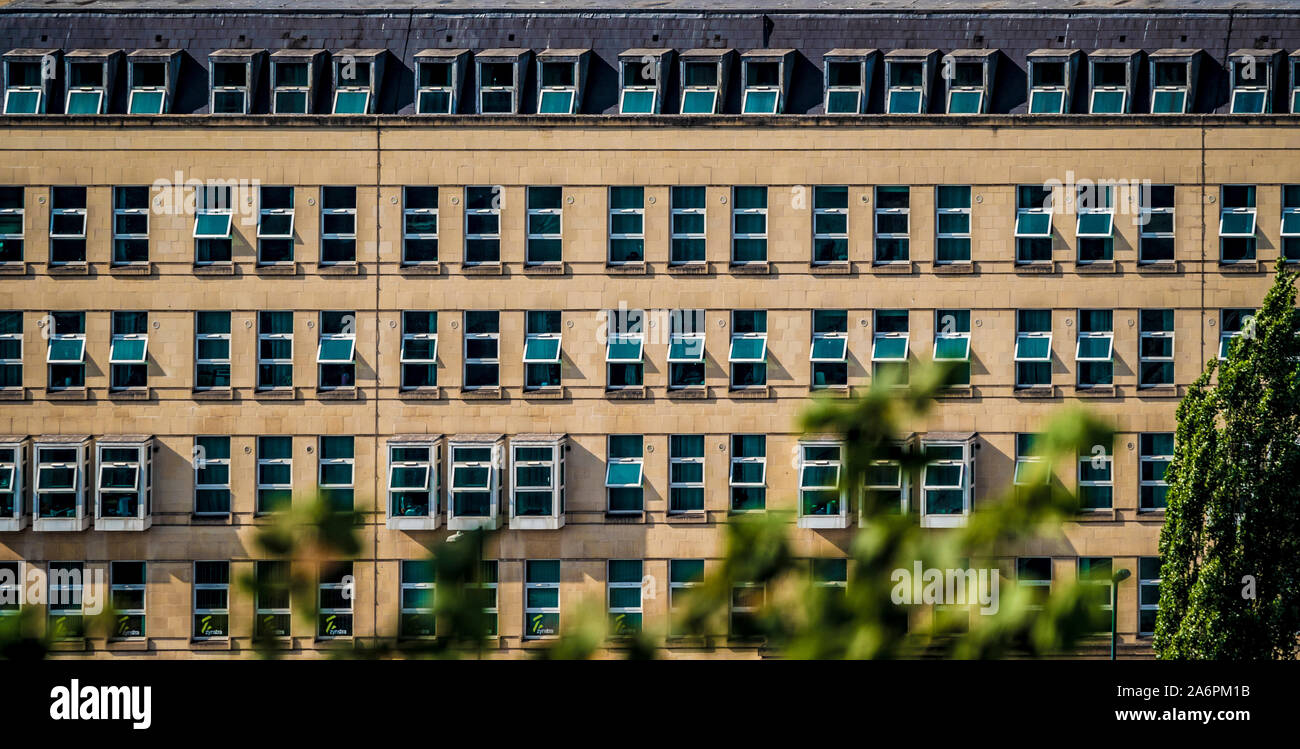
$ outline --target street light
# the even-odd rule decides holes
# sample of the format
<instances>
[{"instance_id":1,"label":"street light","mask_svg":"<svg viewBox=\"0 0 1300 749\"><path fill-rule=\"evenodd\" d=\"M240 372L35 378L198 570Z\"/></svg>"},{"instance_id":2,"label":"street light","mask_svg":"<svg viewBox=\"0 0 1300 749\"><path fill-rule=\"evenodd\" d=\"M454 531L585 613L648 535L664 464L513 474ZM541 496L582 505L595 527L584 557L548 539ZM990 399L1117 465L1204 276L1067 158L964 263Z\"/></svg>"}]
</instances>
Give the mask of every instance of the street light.
<instances>
[{"instance_id":1,"label":"street light","mask_svg":"<svg viewBox=\"0 0 1300 749\"><path fill-rule=\"evenodd\" d=\"M1115 572L1112 578L1112 596L1110 660L1116 660L1117 622L1118 596L1118 583L1128 578L1132 572L1126 568L1122 568Z\"/></svg>"}]
</instances>

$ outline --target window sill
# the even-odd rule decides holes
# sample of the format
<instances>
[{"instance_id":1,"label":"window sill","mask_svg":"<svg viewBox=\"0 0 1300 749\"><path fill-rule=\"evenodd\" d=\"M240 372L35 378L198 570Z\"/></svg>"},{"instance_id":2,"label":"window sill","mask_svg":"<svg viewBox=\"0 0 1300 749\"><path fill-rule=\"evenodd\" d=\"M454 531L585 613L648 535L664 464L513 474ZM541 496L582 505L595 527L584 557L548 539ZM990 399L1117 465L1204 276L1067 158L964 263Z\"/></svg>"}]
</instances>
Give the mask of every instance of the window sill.
<instances>
[{"instance_id":1,"label":"window sill","mask_svg":"<svg viewBox=\"0 0 1300 749\"><path fill-rule=\"evenodd\" d=\"M700 400L709 398L709 388L706 386L696 386L698 387L672 388L667 389L665 395L670 400Z\"/></svg>"},{"instance_id":2,"label":"window sill","mask_svg":"<svg viewBox=\"0 0 1300 749\"><path fill-rule=\"evenodd\" d=\"M45 393L46 400L90 400L88 388L82 388L75 388L56 390L47 389Z\"/></svg>"},{"instance_id":3,"label":"window sill","mask_svg":"<svg viewBox=\"0 0 1300 749\"><path fill-rule=\"evenodd\" d=\"M222 638L191 638L190 643L192 648L199 650L232 650L232 643L229 637Z\"/></svg>"},{"instance_id":4,"label":"window sill","mask_svg":"<svg viewBox=\"0 0 1300 749\"><path fill-rule=\"evenodd\" d=\"M53 276L71 276L76 275L81 276L90 275L90 265L87 263L77 263L61 264L57 265L53 264L47 264L47 274Z\"/></svg>"},{"instance_id":5,"label":"window sill","mask_svg":"<svg viewBox=\"0 0 1300 749\"><path fill-rule=\"evenodd\" d=\"M1114 522L1118 520L1118 512L1113 508L1105 508L1101 509L1080 509L1074 519L1081 522Z\"/></svg>"},{"instance_id":6,"label":"window sill","mask_svg":"<svg viewBox=\"0 0 1300 749\"><path fill-rule=\"evenodd\" d=\"M707 262L695 262L691 263L668 264L666 271L669 275L711 275L713 271L711 264Z\"/></svg>"},{"instance_id":7,"label":"window sill","mask_svg":"<svg viewBox=\"0 0 1300 749\"><path fill-rule=\"evenodd\" d=\"M1229 262L1220 261L1219 266L1220 273L1244 273L1248 274L1261 273L1265 271L1264 264L1260 261L1257 260L1253 261Z\"/></svg>"},{"instance_id":8,"label":"window sill","mask_svg":"<svg viewBox=\"0 0 1300 749\"><path fill-rule=\"evenodd\" d=\"M770 275L772 271L771 266L769 262L753 262L751 263L732 263L730 266L730 272L735 275Z\"/></svg>"},{"instance_id":9,"label":"window sill","mask_svg":"<svg viewBox=\"0 0 1300 749\"><path fill-rule=\"evenodd\" d=\"M8 388L0 389L0 400L9 401L23 401L27 399L27 393L26 388L18 387L20 388Z\"/></svg>"},{"instance_id":10,"label":"window sill","mask_svg":"<svg viewBox=\"0 0 1300 749\"><path fill-rule=\"evenodd\" d=\"M106 650L111 651L140 652L152 650L150 641L146 638L140 638L138 639L108 640L106 643Z\"/></svg>"},{"instance_id":11,"label":"window sill","mask_svg":"<svg viewBox=\"0 0 1300 749\"><path fill-rule=\"evenodd\" d=\"M1148 509L1138 508L1136 515L1136 519L1140 521L1151 521L1161 523L1165 522L1166 512L1166 508L1152 508Z\"/></svg>"},{"instance_id":12,"label":"window sill","mask_svg":"<svg viewBox=\"0 0 1300 749\"><path fill-rule=\"evenodd\" d=\"M1075 385L1075 397L1094 398L1114 398L1119 396L1119 391L1115 386L1111 385L1085 386L1081 385Z\"/></svg>"},{"instance_id":13,"label":"window sill","mask_svg":"<svg viewBox=\"0 0 1300 749\"><path fill-rule=\"evenodd\" d=\"M461 270L463 275L470 276L500 276L504 274L504 269L502 263L483 263L481 264L462 264Z\"/></svg>"},{"instance_id":14,"label":"window sill","mask_svg":"<svg viewBox=\"0 0 1300 749\"><path fill-rule=\"evenodd\" d=\"M1154 397L1163 398L1178 397L1178 390L1176 385L1158 385L1160 386L1140 387L1136 390L1138 397Z\"/></svg>"},{"instance_id":15,"label":"window sill","mask_svg":"<svg viewBox=\"0 0 1300 749\"><path fill-rule=\"evenodd\" d=\"M1113 261L1097 261L1093 262L1075 262L1075 271L1080 274L1114 274L1118 272L1118 265Z\"/></svg>"},{"instance_id":16,"label":"window sill","mask_svg":"<svg viewBox=\"0 0 1300 749\"><path fill-rule=\"evenodd\" d=\"M143 263L130 263L126 264L110 265L108 270L111 276L151 276L155 273L153 263L145 262Z\"/></svg>"},{"instance_id":17,"label":"window sill","mask_svg":"<svg viewBox=\"0 0 1300 749\"><path fill-rule=\"evenodd\" d=\"M341 637L321 638L319 637L315 639L315 644L317 648L327 650L348 650L355 649L357 645L353 637Z\"/></svg>"},{"instance_id":18,"label":"window sill","mask_svg":"<svg viewBox=\"0 0 1300 749\"><path fill-rule=\"evenodd\" d=\"M847 262L835 262L833 263L814 263L810 264L810 273L813 275L850 275L853 271L851 263Z\"/></svg>"},{"instance_id":19,"label":"window sill","mask_svg":"<svg viewBox=\"0 0 1300 749\"><path fill-rule=\"evenodd\" d=\"M809 392L815 394L821 394L817 397L826 397L847 398L851 396L851 388L847 385L832 385L834 386L809 387Z\"/></svg>"},{"instance_id":20,"label":"window sill","mask_svg":"<svg viewBox=\"0 0 1300 749\"><path fill-rule=\"evenodd\" d=\"M607 263L606 268L606 272L613 275L648 275L650 271L648 264L644 262L637 263L633 262L627 263Z\"/></svg>"},{"instance_id":21,"label":"window sill","mask_svg":"<svg viewBox=\"0 0 1300 749\"><path fill-rule=\"evenodd\" d=\"M1052 261L1037 261L1024 263L1018 262L1014 265L1014 272L1018 274L1053 274L1057 273L1056 263Z\"/></svg>"},{"instance_id":22,"label":"window sill","mask_svg":"<svg viewBox=\"0 0 1300 749\"><path fill-rule=\"evenodd\" d=\"M31 272L26 262L13 262L11 263L0 263L0 275L27 275Z\"/></svg>"},{"instance_id":23,"label":"window sill","mask_svg":"<svg viewBox=\"0 0 1300 749\"><path fill-rule=\"evenodd\" d=\"M256 273L260 276L297 276L300 272L300 267L298 263L295 262L291 263L257 265L255 269Z\"/></svg>"},{"instance_id":24,"label":"window sill","mask_svg":"<svg viewBox=\"0 0 1300 749\"><path fill-rule=\"evenodd\" d=\"M974 263L969 261L963 262L941 263L934 263L932 266L933 273L937 275L954 275L973 274L977 272Z\"/></svg>"},{"instance_id":25,"label":"window sill","mask_svg":"<svg viewBox=\"0 0 1300 749\"><path fill-rule=\"evenodd\" d=\"M193 265L193 271L194 275L203 276L231 276L235 275L235 268L233 263L222 263L218 264Z\"/></svg>"},{"instance_id":26,"label":"window sill","mask_svg":"<svg viewBox=\"0 0 1300 749\"><path fill-rule=\"evenodd\" d=\"M252 639L254 649L259 648L277 650L296 650L296 645L293 637L258 637L255 635Z\"/></svg>"},{"instance_id":27,"label":"window sill","mask_svg":"<svg viewBox=\"0 0 1300 749\"><path fill-rule=\"evenodd\" d=\"M191 522L195 524L210 525L233 525L232 513L218 514L203 514L191 513Z\"/></svg>"},{"instance_id":28,"label":"window sill","mask_svg":"<svg viewBox=\"0 0 1300 749\"><path fill-rule=\"evenodd\" d=\"M556 276L567 275L568 271L567 266L563 262L545 263L525 264L522 272L526 275L551 276Z\"/></svg>"},{"instance_id":29,"label":"window sill","mask_svg":"<svg viewBox=\"0 0 1300 749\"><path fill-rule=\"evenodd\" d=\"M474 389L461 388L460 395L463 400L499 400L504 399L505 393L504 388L498 387L492 388L472 388Z\"/></svg>"},{"instance_id":30,"label":"window sill","mask_svg":"<svg viewBox=\"0 0 1300 749\"><path fill-rule=\"evenodd\" d=\"M1155 262L1139 262L1136 270L1140 273L1180 273L1179 264L1175 261L1157 261Z\"/></svg>"},{"instance_id":31,"label":"window sill","mask_svg":"<svg viewBox=\"0 0 1300 749\"><path fill-rule=\"evenodd\" d=\"M426 276L439 276L443 274L443 269L440 262L426 262L428 263L408 264L399 265L399 272L405 275Z\"/></svg>"},{"instance_id":32,"label":"window sill","mask_svg":"<svg viewBox=\"0 0 1300 749\"><path fill-rule=\"evenodd\" d=\"M525 388L523 392L523 398L531 400L562 400L567 397L565 388L560 385L555 387L547 387L532 389Z\"/></svg>"},{"instance_id":33,"label":"window sill","mask_svg":"<svg viewBox=\"0 0 1300 749\"><path fill-rule=\"evenodd\" d=\"M707 513L702 510L693 510L691 511L680 511L676 512L670 511L667 515L667 521L671 523L696 524L708 523Z\"/></svg>"},{"instance_id":34,"label":"window sill","mask_svg":"<svg viewBox=\"0 0 1300 749\"><path fill-rule=\"evenodd\" d=\"M605 398L612 400L627 400L646 399L648 394L647 388L643 386L612 389L605 390Z\"/></svg>"},{"instance_id":35,"label":"window sill","mask_svg":"<svg viewBox=\"0 0 1300 749\"><path fill-rule=\"evenodd\" d=\"M636 524L645 522L645 512L641 511L619 512L606 510L605 515L606 523L621 524Z\"/></svg>"},{"instance_id":36,"label":"window sill","mask_svg":"<svg viewBox=\"0 0 1300 749\"><path fill-rule=\"evenodd\" d=\"M914 263L907 261L908 262L886 263L875 263L871 266L870 273L880 275L913 275L915 271Z\"/></svg>"},{"instance_id":37,"label":"window sill","mask_svg":"<svg viewBox=\"0 0 1300 749\"><path fill-rule=\"evenodd\" d=\"M272 389L256 390L253 397L258 400L298 400L297 388L280 388L278 389Z\"/></svg>"},{"instance_id":38,"label":"window sill","mask_svg":"<svg viewBox=\"0 0 1300 749\"><path fill-rule=\"evenodd\" d=\"M316 390L316 396L318 400L356 400L360 399L360 390L356 387L339 387L341 388L319 389Z\"/></svg>"},{"instance_id":39,"label":"window sill","mask_svg":"<svg viewBox=\"0 0 1300 749\"><path fill-rule=\"evenodd\" d=\"M318 263L317 268L318 273L323 276L355 276L360 275L360 268L359 264L355 262L349 263L332 263L328 264Z\"/></svg>"},{"instance_id":40,"label":"window sill","mask_svg":"<svg viewBox=\"0 0 1300 749\"><path fill-rule=\"evenodd\" d=\"M973 387L968 384L963 386L955 386L940 390L935 393L935 397L940 399L949 398L973 398L975 394Z\"/></svg>"},{"instance_id":41,"label":"window sill","mask_svg":"<svg viewBox=\"0 0 1300 749\"><path fill-rule=\"evenodd\" d=\"M197 400L234 400L234 390L230 388L219 388L207 390L192 390L191 395L192 399Z\"/></svg>"},{"instance_id":42,"label":"window sill","mask_svg":"<svg viewBox=\"0 0 1300 749\"><path fill-rule=\"evenodd\" d=\"M50 643L49 647L51 651L60 652L81 652L89 650L87 638L76 638L78 639L61 640Z\"/></svg>"},{"instance_id":43,"label":"window sill","mask_svg":"<svg viewBox=\"0 0 1300 749\"><path fill-rule=\"evenodd\" d=\"M1019 398L1052 398L1056 397L1055 387L1050 385L1044 386L1018 387L1013 387L1013 396Z\"/></svg>"},{"instance_id":44,"label":"window sill","mask_svg":"<svg viewBox=\"0 0 1300 749\"><path fill-rule=\"evenodd\" d=\"M442 396L441 389L435 386L434 387L411 389L398 391L398 398L402 400L440 400Z\"/></svg>"},{"instance_id":45,"label":"window sill","mask_svg":"<svg viewBox=\"0 0 1300 749\"><path fill-rule=\"evenodd\" d=\"M153 394L150 388L145 387L143 388L132 388L116 390L110 389L108 393L108 399L114 401L141 401L153 399Z\"/></svg>"},{"instance_id":46,"label":"window sill","mask_svg":"<svg viewBox=\"0 0 1300 749\"><path fill-rule=\"evenodd\" d=\"M729 389L728 396L733 399L770 399L772 396L772 389L768 386L755 387L736 389Z\"/></svg>"}]
</instances>

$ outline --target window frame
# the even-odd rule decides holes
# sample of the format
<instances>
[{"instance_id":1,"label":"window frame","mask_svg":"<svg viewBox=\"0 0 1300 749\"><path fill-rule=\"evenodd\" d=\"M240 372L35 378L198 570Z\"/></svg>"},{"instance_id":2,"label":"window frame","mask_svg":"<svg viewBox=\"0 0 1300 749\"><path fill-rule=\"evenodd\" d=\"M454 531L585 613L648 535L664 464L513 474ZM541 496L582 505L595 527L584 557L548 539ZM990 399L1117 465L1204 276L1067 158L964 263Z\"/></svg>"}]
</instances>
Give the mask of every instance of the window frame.
<instances>
[{"instance_id":1,"label":"window frame","mask_svg":"<svg viewBox=\"0 0 1300 749\"><path fill-rule=\"evenodd\" d=\"M193 506L193 514L198 517L222 517L230 515L232 511L230 442L232 438L222 435L194 435L193 440L194 447ZM206 512L199 509L198 491L226 491L226 512ZM227 439L227 458L208 457L206 449L202 452L203 457L199 459L200 439ZM224 484L203 483L200 481L201 471L205 470L209 464L226 467L226 479Z\"/></svg>"},{"instance_id":2,"label":"window frame","mask_svg":"<svg viewBox=\"0 0 1300 749\"><path fill-rule=\"evenodd\" d=\"M294 341L295 335L293 331L294 317L294 311L268 310L259 310L257 322L258 335L257 362L259 373L258 381L256 389L260 391L292 391L294 387L293 383L294 361ZM290 333L262 333L262 315L269 315L285 311L290 317ZM263 366L276 367L288 366L290 375L290 385L284 386L271 384L265 385L261 382L261 370ZM288 358L263 358L263 343L269 341L289 341Z\"/></svg>"},{"instance_id":3,"label":"window frame","mask_svg":"<svg viewBox=\"0 0 1300 749\"><path fill-rule=\"evenodd\" d=\"M525 243L526 254L525 266L549 265L563 262L563 223L564 206L563 188L552 186L528 186L526 190ZM554 188L560 192L560 203L558 207L550 208L534 208L532 200L533 192L540 187ZM557 242L559 247L560 260L538 260L533 258L533 244L534 240L541 242ZM557 224L555 232L534 232L533 227L533 217L555 217Z\"/></svg>"},{"instance_id":4,"label":"window frame","mask_svg":"<svg viewBox=\"0 0 1300 749\"><path fill-rule=\"evenodd\" d=\"M469 333L468 316L471 310L466 310L463 316L462 351L463 360L462 371L462 390L468 391L477 390L493 390L501 387L500 359L501 355L500 344L500 337L499 312L497 331L489 333ZM495 382L488 384L470 385L468 374L470 366L494 366L496 373ZM469 352L470 341L492 341L495 345L495 357L470 357Z\"/></svg>"},{"instance_id":5,"label":"window frame","mask_svg":"<svg viewBox=\"0 0 1300 749\"><path fill-rule=\"evenodd\" d=\"M630 434L608 434L606 440L605 477L604 482L606 503L605 512L610 515L639 515L645 513L645 468L644 464L645 446L645 436ZM641 492L641 509L617 509L613 508L611 489L635 489ZM612 457L612 451L613 439L617 437L639 437L641 441L641 457ZM628 465L635 466L637 470L637 479L635 483L629 482L612 482L611 478L615 466Z\"/></svg>"},{"instance_id":6,"label":"window frame","mask_svg":"<svg viewBox=\"0 0 1300 749\"><path fill-rule=\"evenodd\" d=\"M910 244L910 187L903 185L876 185L874 189L875 206L873 210L873 255L872 262L876 265L905 265L911 263ZM901 188L901 192L907 196L907 208L880 208L882 189ZM901 215L907 223L907 231L903 233L895 232L882 232L880 228L881 218ZM892 241L901 241L905 257L898 259L883 259L881 253L881 240Z\"/></svg>"},{"instance_id":7,"label":"window frame","mask_svg":"<svg viewBox=\"0 0 1300 749\"><path fill-rule=\"evenodd\" d=\"M276 509L268 509L263 502L262 492L289 492L292 504L293 480L293 437L286 435L267 435L256 437L255 442L255 502L255 515L268 515L284 511ZM290 453L288 457L280 458L269 458L263 457L262 439L281 438L289 440ZM262 481L262 470L263 466L287 466L288 483L266 483Z\"/></svg>"},{"instance_id":8,"label":"window frame","mask_svg":"<svg viewBox=\"0 0 1300 749\"><path fill-rule=\"evenodd\" d=\"M402 225L402 265L407 267L425 265L436 266L441 260L441 243L439 239L441 224L439 208L440 192L438 186L404 185L402 189L402 208L403 212ZM411 258L410 245L412 241L432 242L439 259L431 260L415 260ZM413 187L433 189L434 206L429 207L412 208L409 192ZM409 231L410 218L414 216L432 216L435 225L433 233Z\"/></svg>"},{"instance_id":9,"label":"window frame","mask_svg":"<svg viewBox=\"0 0 1300 749\"><path fill-rule=\"evenodd\" d=\"M1145 325L1142 312L1155 310L1139 310L1139 347L1138 351L1139 369L1138 389L1175 385L1173 370L1175 364L1176 326L1172 324L1168 329L1148 330ZM1143 383L1143 365L1149 362L1169 364L1171 374L1167 382L1153 383ZM1148 340L1169 340L1169 355L1151 356L1146 354L1144 343ZM1175 314L1173 309L1169 310L1171 317Z\"/></svg>"},{"instance_id":10,"label":"window frame","mask_svg":"<svg viewBox=\"0 0 1300 749\"><path fill-rule=\"evenodd\" d=\"M538 560L528 559L523 561L525 569L524 584L524 628L523 639L530 640L557 639L561 634L560 621L562 606L562 592L561 588L562 572L562 561L558 560L546 559ZM556 582L549 582L533 581L531 565L538 562L554 562L561 576ZM554 632L536 634L531 632L528 623L533 614L540 616L554 614L557 622ZM554 606L531 606L529 592L533 590L555 590L556 601Z\"/></svg>"},{"instance_id":11,"label":"window frame","mask_svg":"<svg viewBox=\"0 0 1300 749\"><path fill-rule=\"evenodd\" d=\"M143 207L122 208L118 206L118 195L120 190L138 186L113 186L113 222L111 227L112 239L112 258L111 265L115 267L126 267L147 265L149 252L149 217L151 212L150 203L146 193L146 201ZM143 241L145 245L145 260L118 260L118 242L134 242ZM136 232L126 233L119 232L119 217L135 216L143 217L145 224L143 233ZM144 187L146 191L150 188Z\"/></svg>"},{"instance_id":12,"label":"window frame","mask_svg":"<svg viewBox=\"0 0 1300 749\"><path fill-rule=\"evenodd\" d=\"M317 264L324 266L352 265L357 263L357 236L358 204L355 186L339 185L329 185L320 187L320 253ZM325 191L332 188L348 189L352 191L352 204L350 208L326 208ZM351 259L325 259L325 246L327 242L351 243ZM351 219L351 232L327 232L326 227L328 217L346 217Z\"/></svg>"},{"instance_id":13,"label":"window frame","mask_svg":"<svg viewBox=\"0 0 1300 749\"><path fill-rule=\"evenodd\" d=\"M1155 506L1154 501L1150 507L1144 505L1145 493L1146 488L1158 489L1163 486L1167 492L1169 484L1165 477L1169 466L1173 461L1176 448L1174 441L1174 432L1145 432L1139 434L1139 496L1138 513L1164 513L1166 508L1162 506ZM1167 454L1158 454L1154 452L1154 443L1149 453L1146 444L1148 437L1162 436L1167 434L1170 439L1171 451ZM1146 479L1145 466L1150 465L1155 466L1159 464L1164 464L1164 471L1160 471L1161 478ZM1156 474L1153 468L1152 475Z\"/></svg>"},{"instance_id":14,"label":"window frame","mask_svg":"<svg viewBox=\"0 0 1300 749\"><path fill-rule=\"evenodd\" d=\"M704 502L707 495L705 474L706 466L706 452L703 448L703 443L706 439L705 435L669 434L669 467L668 474L669 496L669 507L667 512L671 515L698 514L705 512ZM700 509L674 507L676 503L675 490L701 490L701 505ZM673 437L699 437L701 441L701 450L699 455L686 455L678 454L673 448L676 441ZM674 466L699 465L700 478L696 480L680 480L675 477Z\"/></svg>"},{"instance_id":15,"label":"window frame","mask_svg":"<svg viewBox=\"0 0 1300 749\"><path fill-rule=\"evenodd\" d=\"M729 438L729 461L728 484L730 496L729 513L765 512L766 508L766 498L767 444L766 434L731 434ZM745 509L736 509L735 490L735 489L757 489L762 490L764 504L763 508ZM738 442L738 438L762 437L764 449L762 456L755 456L747 455L737 456L737 445L744 442ZM737 465L754 464L760 466L758 481L737 481Z\"/></svg>"},{"instance_id":16,"label":"window frame","mask_svg":"<svg viewBox=\"0 0 1300 749\"><path fill-rule=\"evenodd\" d=\"M730 264L735 265L764 265L769 262L770 254L769 232L770 228L769 215L768 186L758 185L746 185L742 186L733 186L731 190L731 217L730 221L731 235ZM757 188L763 190L764 198L764 205L760 208L738 208L736 198L737 191L746 188ZM761 241L763 245L763 258L759 260L739 260L737 254L737 241ZM736 228L737 219L742 216L761 216L763 220L763 233L738 232Z\"/></svg>"},{"instance_id":17,"label":"window frame","mask_svg":"<svg viewBox=\"0 0 1300 749\"><path fill-rule=\"evenodd\" d=\"M921 439L922 458L926 456L926 449L933 447L947 448L958 447L961 451L960 459L947 458L935 461L925 459L921 471L920 487L921 493L920 499L921 521L922 527L958 527L964 525L974 506L975 466L971 440L933 439ZM929 511L929 491L960 491L962 495L962 509L960 513L933 513ZM958 484L931 484L929 472L932 465L937 466L956 466L960 468Z\"/></svg>"},{"instance_id":18,"label":"window frame","mask_svg":"<svg viewBox=\"0 0 1300 749\"><path fill-rule=\"evenodd\" d=\"M117 620L118 628L108 639L115 641L145 640L148 632L147 623L147 586L149 564L145 561L131 560L111 560L109 564L110 607ZM143 583L117 583L116 567L124 564L139 564L141 567ZM119 609L114 601L116 592L136 592L140 593L141 602L138 608L125 608ZM140 631L136 633L122 634L121 629L124 617L139 616L141 625Z\"/></svg>"}]
</instances>

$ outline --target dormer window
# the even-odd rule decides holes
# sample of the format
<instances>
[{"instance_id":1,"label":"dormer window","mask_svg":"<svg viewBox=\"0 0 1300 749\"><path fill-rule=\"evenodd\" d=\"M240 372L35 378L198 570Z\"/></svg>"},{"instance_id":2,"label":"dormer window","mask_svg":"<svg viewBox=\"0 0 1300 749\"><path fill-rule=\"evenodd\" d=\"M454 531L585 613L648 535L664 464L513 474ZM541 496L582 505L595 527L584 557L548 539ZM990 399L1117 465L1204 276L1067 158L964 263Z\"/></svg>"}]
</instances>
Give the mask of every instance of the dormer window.
<instances>
[{"instance_id":1,"label":"dormer window","mask_svg":"<svg viewBox=\"0 0 1300 749\"><path fill-rule=\"evenodd\" d=\"M558 51L548 50L538 55L538 76L539 84L537 113L542 114L574 114L581 110L582 84L585 72L587 51Z\"/></svg>"},{"instance_id":2,"label":"dormer window","mask_svg":"<svg viewBox=\"0 0 1300 749\"><path fill-rule=\"evenodd\" d=\"M729 50L690 50L682 54L681 69L682 93L680 114L713 114L721 112L725 94L725 83L730 64L731 55Z\"/></svg>"},{"instance_id":3,"label":"dormer window","mask_svg":"<svg viewBox=\"0 0 1300 749\"><path fill-rule=\"evenodd\" d=\"M951 76L948 80L947 103L947 113L952 114L982 114L988 111L992 85L995 75L996 50L960 50L952 53L945 61L945 70L951 69Z\"/></svg>"},{"instance_id":4,"label":"dormer window","mask_svg":"<svg viewBox=\"0 0 1300 749\"><path fill-rule=\"evenodd\" d=\"M242 51L237 52L222 50L209 57L210 94L209 111L214 114L248 114L251 110L251 103L254 85L260 72L262 53L258 52Z\"/></svg>"},{"instance_id":5,"label":"dormer window","mask_svg":"<svg viewBox=\"0 0 1300 749\"><path fill-rule=\"evenodd\" d=\"M280 50L270 55L271 109L272 114L307 114L313 111L317 81L323 73L325 50Z\"/></svg>"},{"instance_id":6,"label":"dormer window","mask_svg":"<svg viewBox=\"0 0 1300 749\"><path fill-rule=\"evenodd\" d=\"M1290 55L1290 79L1291 91L1289 99L1290 101L1290 112L1294 114L1300 114L1300 49Z\"/></svg>"},{"instance_id":7,"label":"dormer window","mask_svg":"<svg viewBox=\"0 0 1300 749\"><path fill-rule=\"evenodd\" d=\"M128 82L130 91L127 110L129 114L163 114L169 112L174 84L180 61L180 50L140 50L130 55L128 61Z\"/></svg>"},{"instance_id":8,"label":"dormer window","mask_svg":"<svg viewBox=\"0 0 1300 749\"><path fill-rule=\"evenodd\" d=\"M64 111L68 114L102 114L107 111L109 95L112 88L113 72L117 69L121 51L75 50L66 56L66 77L68 84Z\"/></svg>"},{"instance_id":9,"label":"dormer window","mask_svg":"<svg viewBox=\"0 0 1300 749\"><path fill-rule=\"evenodd\" d=\"M1027 110L1029 114L1067 114L1072 110L1073 89L1078 63L1082 55L1076 50L1043 49L1031 52L1027 58L1028 64L1029 93Z\"/></svg>"},{"instance_id":10,"label":"dormer window","mask_svg":"<svg viewBox=\"0 0 1300 749\"><path fill-rule=\"evenodd\" d=\"M43 114L47 112L48 101L57 68L57 51L27 50L15 50L4 55L5 92L4 114Z\"/></svg>"},{"instance_id":11,"label":"dormer window","mask_svg":"<svg viewBox=\"0 0 1300 749\"><path fill-rule=\"evenodd\" d=\"M1281 54L1279 50L1240 50L1230 55L1230 63L1232 87L1230 114L1263 114L1272 112L1272 93L1274 78L1274 71Z\"/></svg>"},{"instance_id":12,"label":"dormer window","mask_svg":"<svg viewBox=\"0 0 1300 749\"><path fill-rule=\"evenodd\" d=\"M744 86L741 111L746 114L776 114L784 111L785 98L790 62L793 58L793 50L757 50L746 53L742 57L742 75Z\"/></svg>"},{"instance_id":13,"label":"dormer window","mask_svg":"<svg viewBox=\"0 0 1300 749\"><path fill-rule=\"evenodd\" d=\"M487 50L476 55L477 108L478 114L518 114L521 110L521 93L528 50Z\"/></svg>"},{"instance_id":14,"label":"dormer window","mask_svg":"<svg viewBox=\"0 0 1300 749\"><path fill-rule=\"evenodd\" d=\"M1094 114L1127 114L1131 112L1137 62L1141 53L1135 50L1100 50L1089 56L1089 78L1091 87L1089 111Z\"/></svg>"},{"instance_id":15,"label":"dormer window","mask_svg":"<svg viewBox=\"0 0 1300 749\"><path fill-rule=\"evenodd\" d=\"M384 50L342 50L333 56L333 79L334 87L333 114L371 114L375 112L378 95L378 83L383 77Z\"/></svg>"},{"instance_id":16,"label":"dormer window","mask_svg":"<svg viewBox=\"0 0 1300 749\"><path fill-rule=\"evenodd\" d=\"M632 49L619 55L620 77L620 114L661 114L667 67L667 60L672 51L665 49L648 49L642 50Z\"/></svg>"},{"instance_id":17,"label":"dormer window","mask_svg":"<svg viewBox=\"0 0 1300 749\"><path fill-rule=\"evenodd\" d=\"M459 109L459 94L463 80L465 66L469 56L467 50L426 50L416 55L416 89L415 98L417 114L455 114Z\"/></svg>"},{"instance_id":18,"label":"dormer window","mask_svg":"<svg viewBox=\"0 0 1300 749\"><path fill-rule=\"evenodd\" d=\"M933 50L896 50L885 55L886 98L885 111L890 114L920 114L928 111L928 93L934 73L934 66L938 60L938 52Z\"/></svg>"},{"instance_id":19,"label":"dormer window","mask_svg":"<svg viewBox=\"0 0 1300 749\"><path fill-rule=\"evenodd\" d=\"M1161 60L1153 60L1152 67L1153 94L1151 112L1157 114L1186 113L1188 104L1188 66L1184 62Z\"/></svg>"}]
</instances>

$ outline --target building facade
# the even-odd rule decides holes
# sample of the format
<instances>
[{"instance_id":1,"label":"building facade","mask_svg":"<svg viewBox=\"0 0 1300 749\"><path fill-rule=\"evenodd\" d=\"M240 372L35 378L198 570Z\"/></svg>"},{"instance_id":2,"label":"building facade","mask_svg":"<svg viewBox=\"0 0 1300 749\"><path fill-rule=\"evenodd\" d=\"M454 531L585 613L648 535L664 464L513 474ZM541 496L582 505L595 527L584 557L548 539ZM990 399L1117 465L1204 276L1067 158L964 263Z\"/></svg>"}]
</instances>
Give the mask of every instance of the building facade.
<instances>
[{"instance_id":1,"label":"building facade","mask_svg":"<svg viewBox=\"0 0 1300 749\"><path fill-rule=\"evenodd\" d=\"M1052 413L1080 402L1117 424L1116 442L1057 476L1087 507L1060 537L1005 550L1007 581L1042 586L1124 566L1118 627L1125 654L1149 654L1164 486L1178 400L1208 361L1247 331L1276 263L1300 259L1300 176L1295 159L1300 13L1260 8L1184 11L1160 2L1135 10L916 12L905 3L876 12L643 8L603 2L596 13L464 10L179 11L165 3L74 5L17 2L0 10L6 85L0 216L1 469L0 570L101 570L130 607L114 637L76 638L76 611L48 611L74 657L243 657L257 625L284 636L291 655L316 656L346 641L420 635L421 559L455 531L487 526L501 656L523 655L586 599L662 630L675 593L718 560L726 521L741 512L789 511L801 556L842 558L859 523L854 503L823 490L841 458L837 444L796 432L797 417L818 390L843 398L884 373L935 358L967 362L968 379L911 430L933 464L917 481L880 484L936 534L957 524L1034 460L1033 435ZM284 572L258 554L252 536L285 503L314 491L362 514L363 553L345 568L321 570L319 622L239 592L236 579ZM756 657L762 649L720 635L715 642L668 648L672 657ZM336 595L350 573L356 595Z\"/></svg>"}]
</instances>

